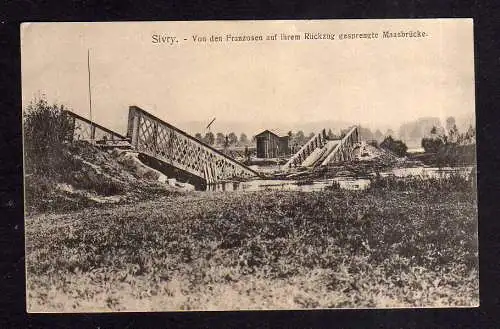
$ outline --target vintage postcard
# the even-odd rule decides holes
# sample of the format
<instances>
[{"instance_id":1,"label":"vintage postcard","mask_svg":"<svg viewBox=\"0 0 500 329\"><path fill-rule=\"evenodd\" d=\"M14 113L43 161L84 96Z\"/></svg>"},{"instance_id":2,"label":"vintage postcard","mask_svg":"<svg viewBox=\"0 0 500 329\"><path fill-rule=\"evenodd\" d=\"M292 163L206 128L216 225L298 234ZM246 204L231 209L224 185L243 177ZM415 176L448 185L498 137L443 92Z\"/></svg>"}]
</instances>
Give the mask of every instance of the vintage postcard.
<instances>
[{"instance_id":1,"label":"vintage postcard","mask_svg":"<svg viewBox=\"0 0 500 329\"><path fill-rule=\"evenodd\" d=\"M25 211L26 295L28 312L59 312L180 311L443 307L474 307L479 306L473 19L403 19L399 20L324 20L74 23L22 23L21 28Z\"/></svg>"}]
</instances>

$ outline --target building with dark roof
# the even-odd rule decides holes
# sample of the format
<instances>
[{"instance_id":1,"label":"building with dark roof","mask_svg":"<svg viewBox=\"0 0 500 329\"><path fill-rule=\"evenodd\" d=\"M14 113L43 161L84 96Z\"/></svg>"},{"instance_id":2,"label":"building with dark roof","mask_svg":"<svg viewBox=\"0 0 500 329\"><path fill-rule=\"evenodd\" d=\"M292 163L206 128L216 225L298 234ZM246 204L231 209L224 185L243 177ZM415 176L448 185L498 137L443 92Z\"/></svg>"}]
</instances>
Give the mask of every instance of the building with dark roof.
<instances>
[{"instance_id":1,"label":"building with dark roof","mask_svg":"<svg viewBox=\"0 0 500 329\"><path fill-rule=\"evenodd\" d=\"M283 136L281 137L274 133L269 130L265 130L255 136L256 142L257 158L276 158L289 155L290 154L289 141L289 136Z\"/></svg>"}]
</instances>

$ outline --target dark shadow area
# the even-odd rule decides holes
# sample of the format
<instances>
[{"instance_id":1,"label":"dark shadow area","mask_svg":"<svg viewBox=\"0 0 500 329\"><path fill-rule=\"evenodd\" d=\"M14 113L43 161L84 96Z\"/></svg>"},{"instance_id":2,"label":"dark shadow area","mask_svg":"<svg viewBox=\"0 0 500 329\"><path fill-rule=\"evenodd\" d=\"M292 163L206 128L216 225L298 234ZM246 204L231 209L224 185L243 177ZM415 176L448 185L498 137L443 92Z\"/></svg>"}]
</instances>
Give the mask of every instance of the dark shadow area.
<instances>
[{"instance_id":1,"label":"dark shadow area","mask_svg":"<svg viewBox=\"0 0 500 329\"><path fill-rule=\"evenodd\" d=\"M206 190L206 183L203 179L192 174L188 172L175 167L175 166L169 164L142 153L138 155L139 160L148 166L157 170L161 172L165 175L170 178L175 178L177 181L194 185L196 190Z\"/></svg>"}]
</instances>

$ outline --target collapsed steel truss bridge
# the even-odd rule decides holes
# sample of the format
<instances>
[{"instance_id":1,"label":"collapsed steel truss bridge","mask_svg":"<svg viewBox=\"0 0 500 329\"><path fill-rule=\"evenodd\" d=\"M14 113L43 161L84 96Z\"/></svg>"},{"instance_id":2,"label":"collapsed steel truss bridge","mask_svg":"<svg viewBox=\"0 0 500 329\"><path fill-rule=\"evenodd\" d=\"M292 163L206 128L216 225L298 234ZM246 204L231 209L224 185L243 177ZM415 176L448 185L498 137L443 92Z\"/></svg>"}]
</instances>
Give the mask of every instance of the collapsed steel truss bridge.
<instances>
[{"instance_id":1,"label":"collapsed steel truss bridge","mask_svg":"<svg viewBox=\"0 0 500 329\"><path fill-rule=\"evenodd\" d=\"M236 179L247 179L260 176L258 173L241 163L229 157L212 147L200 141L179 129L136 106L130 106L128 119L127 136L122 135L69 111L65 112L72 127L72 140L110 141L114 142L125 141L129 143L134 150L202 179L207 184L212 184L222 181Z\"/></svg>"},{"instance_id":2,"label":"collapsed steel truss bridge","mask_svg":"<svg viewBox=\"0 0 500 329\"><path fill-rule=\"evenodd\" d=\"M115 145L119 143L125 143L138 153L146 155L176 169L197 177L207 184L214 184L222 181L248 179L259 177L257 172L210 146L200 141L172 125L136 106L129 106L127 134L124 136L76 114L69 111L64 112L71 126L71 140L88 140ZM328 139L324 130L312 138L282 166L283 171L296 167L313 167L330 163L352 160L355 146L359 141L358 129L354 125L342 139L332 140Z\"/></svg>"}]
</instances>

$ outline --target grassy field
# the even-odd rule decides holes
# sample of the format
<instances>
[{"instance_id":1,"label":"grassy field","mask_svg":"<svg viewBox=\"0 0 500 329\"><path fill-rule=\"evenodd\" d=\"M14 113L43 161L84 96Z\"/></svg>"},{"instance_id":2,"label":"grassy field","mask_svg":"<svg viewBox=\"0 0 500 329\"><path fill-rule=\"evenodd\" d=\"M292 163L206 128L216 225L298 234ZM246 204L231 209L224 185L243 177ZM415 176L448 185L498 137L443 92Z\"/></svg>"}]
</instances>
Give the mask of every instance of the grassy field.
<instances>
[{"instance_id":1,"label":"grassy field","mask_svg":"<svg viewBox=\"0 0 500 329\"><path fill-rule=\"evenodd\" d=\"M478 284L476 203L472 193L444 189L395 191L389 188L375 188L364 192L332 191L305 193L298 192L218 193L191 192L132 204L95 207L65 214L39 214L26 218L27 303L29 311L132 311L312 308L355 307L469 306L478 304Z\"/></svg>"}]
</instances>

